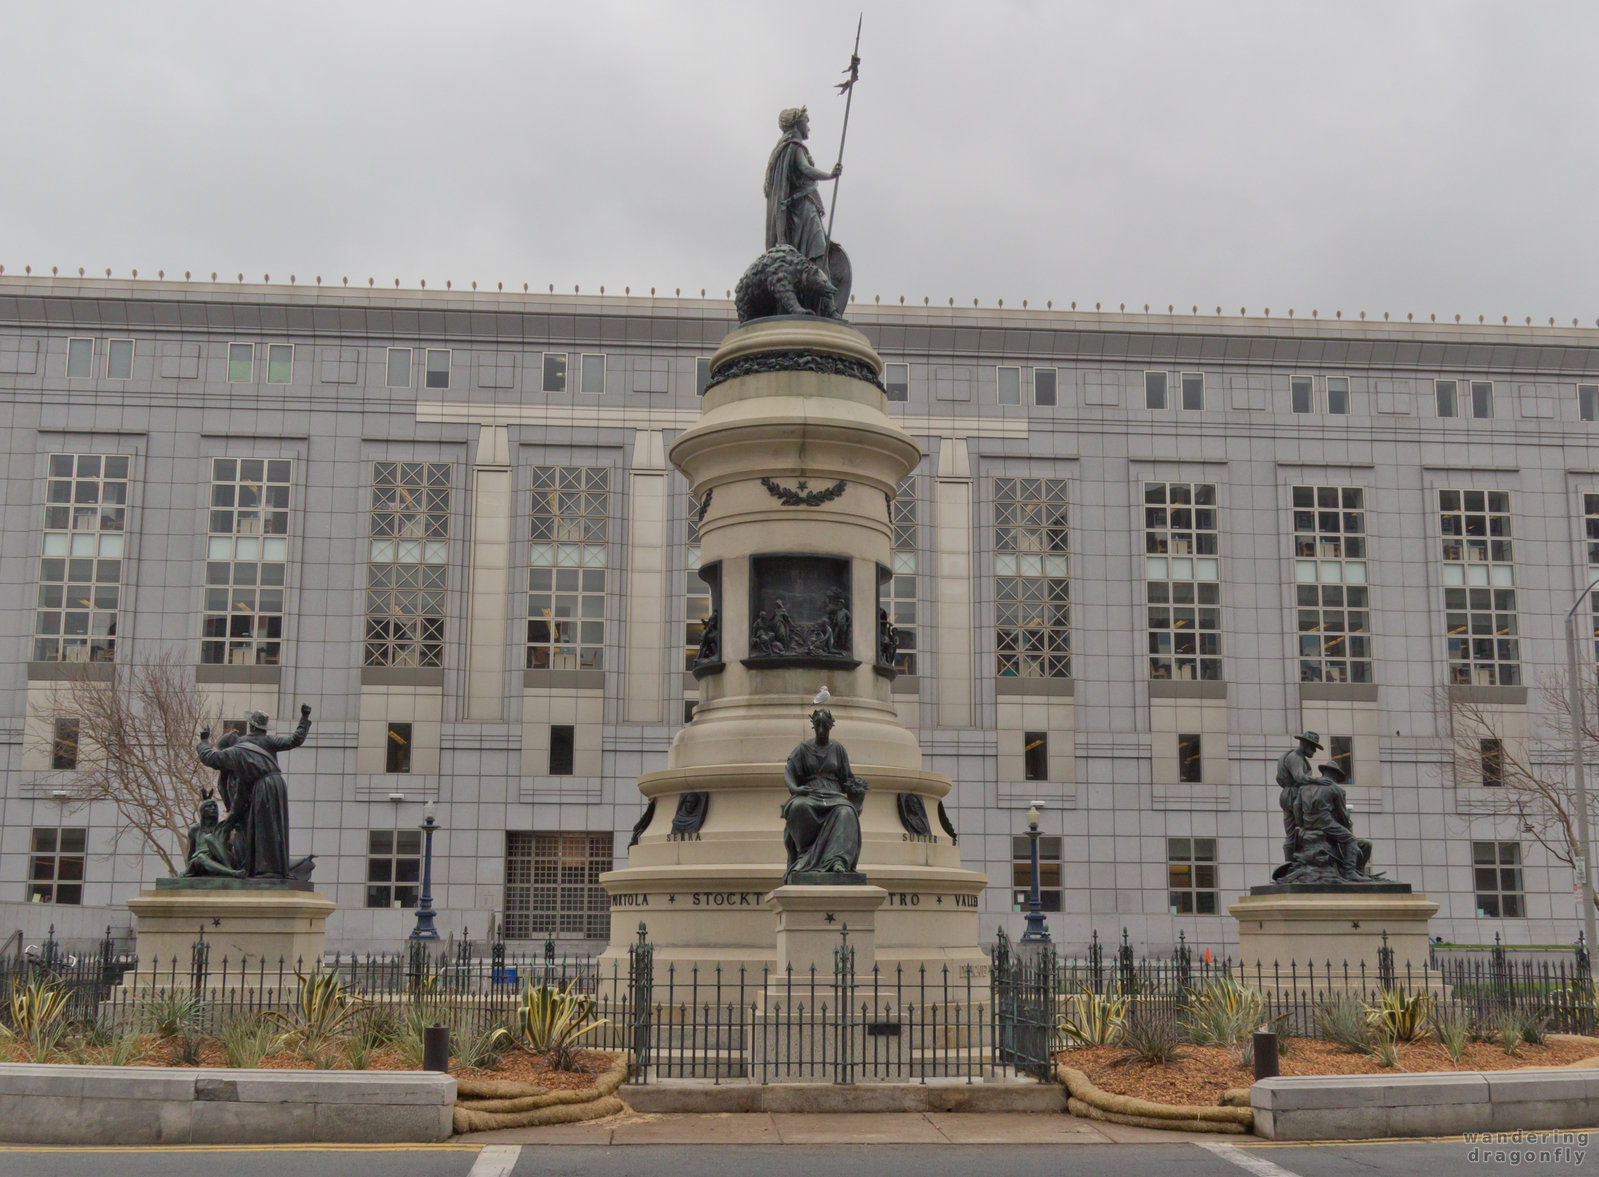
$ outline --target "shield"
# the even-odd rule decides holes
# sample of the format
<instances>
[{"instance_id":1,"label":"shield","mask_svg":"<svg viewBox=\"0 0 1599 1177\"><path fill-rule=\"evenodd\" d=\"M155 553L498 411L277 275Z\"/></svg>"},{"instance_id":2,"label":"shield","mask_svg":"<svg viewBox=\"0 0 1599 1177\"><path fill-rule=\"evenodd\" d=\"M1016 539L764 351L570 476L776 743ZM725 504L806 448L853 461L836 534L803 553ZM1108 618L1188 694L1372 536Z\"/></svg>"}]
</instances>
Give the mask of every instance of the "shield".
<instances>
[{"instance_id":1,"label":"shield","mask_svg":"<svg viewBox=\"0 0 1599 1177\"><path fill-rule=\"evenodd\" d=\"M830 242L828 246L827 259L827 269L829 278L835 288L835 315L839 318L843 318L849 302L853 278L849 259L843 248L836 242Z\"/></svg>"}]
</instances>

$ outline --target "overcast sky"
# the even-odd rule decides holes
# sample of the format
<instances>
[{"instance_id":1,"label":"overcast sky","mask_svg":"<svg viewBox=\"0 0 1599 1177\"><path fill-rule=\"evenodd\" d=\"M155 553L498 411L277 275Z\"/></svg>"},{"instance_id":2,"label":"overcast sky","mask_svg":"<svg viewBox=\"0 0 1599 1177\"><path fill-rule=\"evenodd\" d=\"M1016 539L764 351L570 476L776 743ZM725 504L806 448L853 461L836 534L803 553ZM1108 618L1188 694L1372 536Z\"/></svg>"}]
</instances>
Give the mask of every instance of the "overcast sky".
<instances>
[{"instance_id":1,"label":"overcast sky","mask_svg":"<svg viewBox=\"0 0 1599 1177\"><path fill-rule=\"evenodd\" d=\"M1599 6L1592 3L999 3L868 2L835 234L852 255L858 297L1041 303L1310 309L1594 321L1599 314L1594 218ZM416 281L620 289L727 290L762 246L762 174L782 106L808 104L818 165L836 157L844 103L829 88L847 61L860 3L410 3L80 3L2 0L0 260L8 270L183 272Z\"/></svg>"}]
</instances>

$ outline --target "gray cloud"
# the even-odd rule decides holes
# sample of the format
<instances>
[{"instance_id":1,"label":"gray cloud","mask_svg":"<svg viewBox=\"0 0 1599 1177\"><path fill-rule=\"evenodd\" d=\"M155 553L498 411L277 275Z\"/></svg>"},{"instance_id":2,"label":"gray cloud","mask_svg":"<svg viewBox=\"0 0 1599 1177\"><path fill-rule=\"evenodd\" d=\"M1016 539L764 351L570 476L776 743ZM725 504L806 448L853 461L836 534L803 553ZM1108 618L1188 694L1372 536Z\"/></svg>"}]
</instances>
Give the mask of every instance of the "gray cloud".
<instances>
[{"instance_id":1,"label":"gray cloud","mask_svg":"<svg viewBox=\"0 0 1599 1177\"><path fill-rule=\"evenodd\" d=\"M855 258L858 296L1187 306L1467 314L1594 319L1595 243L1587 218L1597 170L1587 138L1599 104L1586 67L1599 16L1591 4L955 4L870 2L836 232ZM824 1L799 8L766 4L457 4L89 5L13 3L0 10L11 50L1 81L7 180L0 188L0 263L49 267L234 274L491 284L725 291L761 245L761 174L782 105L810 104L818 163L835 156L843 102L828 89L847 59L858 6Z\"/></svg>"}]
</instances>

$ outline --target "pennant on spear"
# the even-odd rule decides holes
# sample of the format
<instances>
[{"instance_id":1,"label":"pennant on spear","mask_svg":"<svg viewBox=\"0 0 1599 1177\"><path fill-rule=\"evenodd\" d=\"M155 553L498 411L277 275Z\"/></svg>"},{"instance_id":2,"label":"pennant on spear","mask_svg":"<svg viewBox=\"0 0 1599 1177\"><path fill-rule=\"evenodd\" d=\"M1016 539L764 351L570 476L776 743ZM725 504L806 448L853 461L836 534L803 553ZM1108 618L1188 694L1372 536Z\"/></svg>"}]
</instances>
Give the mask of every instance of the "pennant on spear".
<instances>
[{"instance_id":1,"label":"pennant on spear","mask_svg":"<svg viewBox=\"0 0 1599 1177\"><path fill-rule=\"evenodd\" d=\"M846 139L854 86L858 80L859 74L860 58L858 54L863 14L858 18L857 35L849 64L844 72L848 75L845 81L835 85L836 89L846 96L846 109L843 122L837 164L841 167L843 151ZM832 241L833 220L836 210L839 180L835 179L826 233L828 241Z\"/></svg>"}]
</instances>

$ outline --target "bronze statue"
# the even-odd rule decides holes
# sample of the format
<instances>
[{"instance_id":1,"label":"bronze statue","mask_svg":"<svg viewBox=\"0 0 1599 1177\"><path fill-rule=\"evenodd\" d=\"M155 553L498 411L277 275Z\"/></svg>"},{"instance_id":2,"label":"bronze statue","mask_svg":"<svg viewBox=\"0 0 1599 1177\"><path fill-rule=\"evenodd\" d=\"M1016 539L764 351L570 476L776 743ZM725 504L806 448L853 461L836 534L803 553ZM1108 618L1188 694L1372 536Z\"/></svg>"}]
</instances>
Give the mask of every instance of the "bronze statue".
<instances>
[{"instance_id":1,"label":"bronze statue","mask_svg":"<svg viewBox=\"0 0 1599 1177\"><path fill-rule=\"evenodd\" d=\"M784 883L858 883L865 879L856 872L862 845L859 818L867 783L852 774L846 750L829 738L835 720L829 710L819 709L810 714L815 737L796 746L787 761L784 779L790 795L780 811L785 823L784 839L788 860Z\"/></svg>"},{"instance_id":2,"label":"bronze statue","mask_svg":"<svg viewBox=\"0 0 1599 1177\"><path fill-rule=\"evenodd\" d=\"M202 792L199 822L189 829L184 876L189 877L243 877L244 871L236 865L229 847L226 832L219 822L218 804L211 789Z\"/></svg>"},{"instance_id":3,"label":"bronze statue","mask_svg":"<svg viewBox=\"0 0 1599 1177\"><path fill-rule=\"evenodd\" d=\"M1373 883L1382 877L1368 869L1372 851L1372 842L1355 836L1344 785L1347 776L1337 764L1321 764L1317 775L1310 772L1308 752L1321 749L1317 732L1304 732L1297 747L1280 758L1277 776L1285 828L1285 861L1271 876L1276 883L1319 885Z\"/></svg>"},{"instance_id":4,"label":"bronze statue","mask_svg":"<svg viewBox=\"0 0 1599 1177\"><path fill-rule=\"evenodd\" d=\"M292 736L270 736L266 730L268 718L264 712L253 711L248 714L249 731L230 747L211 747L209 729L202 731L196 753L201 762L231 776L234 798L225 828L237 828L241 834L238 866L248 878L305 878L309 873L309 858L290 863L289 854L289 828L286 784L275 754L304 744L310 728L310 705L301 705L301 718Z\"/></svg>"},{"instance_id":5,"label":"bronze statue","mask_svg":"<svg viewBox=\"0 0 1599 1177\"><path fill-rule=\"evenodd\" d=\"M1310 757L1313 752L1322 750L1318 732L1306 731L1297 737L1298 744L1280 757L1276 774L1276 782L1280 788L1279 803L1283 813L1284 831L1284 866L1293 864L1297 846L1298 817L1297 810L1298 789L1312 779Z\"/></svg>"}]
</instances>

